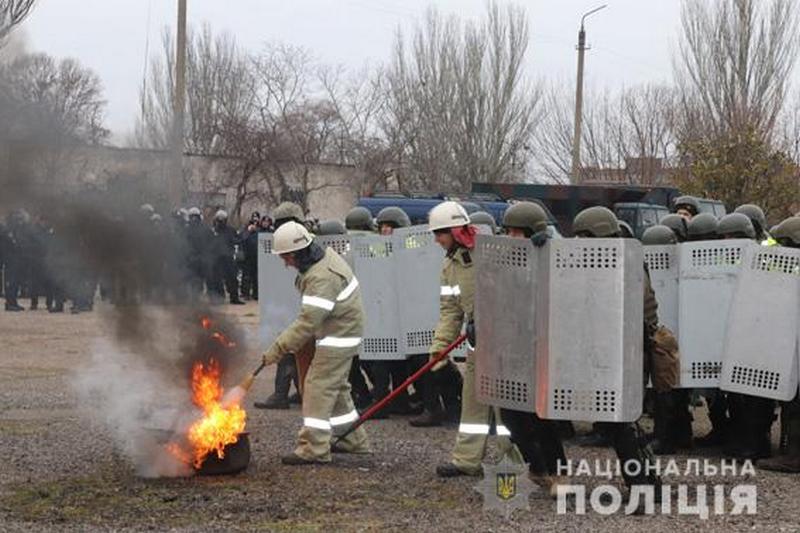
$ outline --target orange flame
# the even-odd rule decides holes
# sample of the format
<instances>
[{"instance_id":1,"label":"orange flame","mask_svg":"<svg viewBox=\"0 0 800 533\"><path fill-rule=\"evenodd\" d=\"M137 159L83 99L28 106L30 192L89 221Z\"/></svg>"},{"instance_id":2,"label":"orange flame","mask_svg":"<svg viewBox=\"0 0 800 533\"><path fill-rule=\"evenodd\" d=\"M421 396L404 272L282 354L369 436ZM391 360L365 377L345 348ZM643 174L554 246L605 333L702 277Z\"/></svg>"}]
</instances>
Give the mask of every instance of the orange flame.
<instances>
[{"instance_id":1,"label":"orange flame","mask_svg":"<svg viewBox=\"0 0 800 533\"><path fill-rule=\"evenodd\" d=\"M199 468L209 454L216 453L220 459L224 458L224 448L228 445L236 443L246 424L246 412L237 404L223 406L220 402L224 391L220 384L220 365L212 358L207 366L200 362L194 364L192 372L192 380L193 402L203 410L203 416L191 425L187 434L188 441L191 447L191 461L195 468ZM180 450L170 449L171 453L186 463L187 454Z\"/></svg>"}]
</instances>

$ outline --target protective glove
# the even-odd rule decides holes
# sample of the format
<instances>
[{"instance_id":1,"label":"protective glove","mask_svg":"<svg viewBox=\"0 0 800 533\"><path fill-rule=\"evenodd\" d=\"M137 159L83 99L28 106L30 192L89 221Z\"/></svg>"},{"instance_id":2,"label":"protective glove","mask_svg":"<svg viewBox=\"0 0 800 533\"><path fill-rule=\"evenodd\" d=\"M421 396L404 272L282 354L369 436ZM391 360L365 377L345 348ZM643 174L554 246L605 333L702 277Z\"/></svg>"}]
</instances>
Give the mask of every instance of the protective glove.
<instances>
[{"instance_id":1,"label":"protective glove","mask_svg":"<svg viewBox=\"0 0 800 533\"><path fill-rule=\"evenodd\" d=\"M476 331L475 327L474 320L470 320L467 325L466 328L467 342L470 349L473 350L476 348Z\"/></svg>"},{"instance_id":2,"label":"protective glove","mask_svg":"<svg viewBox=\"0 0 800 533\"><path fill-rule=\"evenodd\" d=\"M531 236L531 242L535 247L540 248L545 245L550 238L550 236L546 230L538 232Z\"/></svg>"},{"instance_id":3,"label":"protective glove","mask_svg":"<svg viewBox=\"0 0 800 533\"><path fill-rule=\"evenodd\" d=\"M275 364L283 358L284 354L280 353L276 345L273 344L262 356L263 363L266 365L270 365Z\"/></svg>"}]
</instances>

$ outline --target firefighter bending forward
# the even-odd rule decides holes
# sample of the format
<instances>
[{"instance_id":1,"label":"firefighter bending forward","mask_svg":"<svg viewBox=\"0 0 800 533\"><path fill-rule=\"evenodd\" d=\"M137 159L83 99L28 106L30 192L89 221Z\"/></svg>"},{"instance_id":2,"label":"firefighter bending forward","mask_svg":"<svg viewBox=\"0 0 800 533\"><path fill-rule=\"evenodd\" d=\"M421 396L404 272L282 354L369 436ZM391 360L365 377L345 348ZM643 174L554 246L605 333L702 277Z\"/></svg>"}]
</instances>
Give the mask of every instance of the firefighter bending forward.
<instances>
[{"instance_id":1,"label":"firefighter bending forward","mask_svg":"<svg viewBox=\"0 0 800 533\"><path fill-rule=\"evenodd\" d=\"M357 352L363 332L364 314L358 282L347 263L331 248L323 249L303 226L295 222L288 222L275 231L272 253L280 255L286 265L297 269L299 273L295 283L302 295L300 314L263 355L264 364L277 363L285 354L298 353L311 339L316 339L316 350L305 379L302 400L303 425L298 435L298 445L293 453L282 458L282 463L294 465L325 463L331 462L331 438L338 432L342 432L359 417L352 402L348 378L352 361ZM335 446L333 451L347 453L369 453L370 449L366 433L363 428L358 428Z\"/></svg>"},{"instance_id":2,"label":"firefighter bending forward","mask_svg":"<svg viewBox=\"0 0 800 533\"><path fill-rule=\"evenodd\" d=\"M462 328L472 320L475 288L475 275L471 253L474 247L476 231L463 207L456 202L448 201L436 206L429 214L429 228L434 232L437 243L447 251L441 274L440 316L429 355L433 358L456 339ZM475 369L474 352L470 349L468 353L462 391L462 410L456 443L451 455L451 461L437 467L437 473L440 477L477 476L482 472L482 461L492 422L495 421L499 449L513 461L519 463L523 462L520 452L509 440L510 432L502 425L498 412L492 408L478 403L475 393L474 379ZM446 365L446 360L433 368L434 380L440 369Z\"/></svg>"}]
</instances>

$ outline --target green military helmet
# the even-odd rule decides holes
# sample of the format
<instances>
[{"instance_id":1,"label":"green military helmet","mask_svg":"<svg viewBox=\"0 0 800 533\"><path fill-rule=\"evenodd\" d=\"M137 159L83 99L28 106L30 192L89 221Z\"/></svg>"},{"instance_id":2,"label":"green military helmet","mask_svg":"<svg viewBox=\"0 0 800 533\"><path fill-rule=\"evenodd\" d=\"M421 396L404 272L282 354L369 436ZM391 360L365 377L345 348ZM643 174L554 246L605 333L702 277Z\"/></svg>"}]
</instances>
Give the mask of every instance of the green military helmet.
<instances>
[{"instance_id":1,"label":"green military helmet","mask_svg":"<svg viewBox=\"0 0 800 533\"><path fill-rule=\"evenodd\" d=\"M346 227L341 221L337 220L326 220L318 223L316 230L316 234L320 236L331 235L342 235L347 233Z\"/></svg>"},{"instance_id":2,"label":"green military helmet","mask_svg":"<svg viewBox=\"0 0 800 533\"><path fill-rule=\"evenodd\" d=\"M718 235L717 230L719 222L715 216L709 213L702 213L692 218L692 219L688 224L688 234L689 240L694 241L714 240L718 239Z\"/></svg>"},{"instance_id":3,"label":"green military helmet","mask_svg":"<svg viewBox=\"0 0 800 533\"><path fill-rule=\"evenodd\" d=\"M677 244L678 240L674 232L670 227L663 225L657 225L647 228L643 233L641 241L643 245L664 245Z\"/></svg>"},{"instance_id":4,"label":"green military helmet","mask_svg":"<svg viewBox=\"0 0 800 533\"><path fill-rule=\"evenodd\" d=\"M631 226L626 222L624 220L618 219L618 223L620 227L620 236L623 238L635 238L635 234Z\"/></svg>"},{"instance_id":5,"label":"green military helmet","mask_svg":"<svg viewBox=\"0 0 800 533\"><path fill-rule=\"evenodd\" d=\"M612 211L605 207L599 206L595 206L583 210L575 217L572 227L573 232L576 236L585 237L603 238L616 237L620 237L620 228L618 220Z\"/></svg>"},{"instance_id":6,"label":"green military helmet","mask_svg":"<svg viewBox=\"0 0 800 533\"><path fill-rule=\"evenodd\" d=\"M293 219L294 221L302 224L305 217L302 207L296 203L288 202L283 202L275 208L272 214L272 217L275 223L282 223Z\"/></svg>"},{"instance_id":7,"label":"green military helmet","mask_svg":"<svg viewBox=\"0 0 800 533\"><path fill-rule=\"evenodd\" d=\"M349 211L345 220L345 225L347 230L364 231L374 231L374 226L371 212L366 207L360 206L356 206Z\"/></svg>"},{"instance_id":8,"label":"green military helmet","mask_svg":"<svg viewBox=\"0 0 800 533\"><path fill-rule=\"evenodd\" d=\"M717 230L717 234L723 238L731 238L756 239L756 233L750 218L743 214L734 212L726 215L720 219Z\"/></svg>"},{"instance_id":9,"label":"green military helmet","mask_svg":"<svg viewBox=\"0 0 800 533\"><path fill-rule=\"evenodd\" d=\"M663 217L659 223L659 224L667 227L672 230L679 243L688 240L688 223L684 218L676 214L670 214Z\"/></svg>"},{"instance_id":10,"label":"green military helmet","mask_svg":"<svg viewBox=\"0 0 800 533\"><path fill-rule=\"evenodd\" d=\"M734 213L739 213L748 217L752 224L756 234L760 239L766 229L767 229L767 223L765 214L762 208L754 204L744 204L737 207L734 211Z\"/></svg>"},{"instance_id":11,"label":"green military helmet","mask_svg":"<svg viewBox=\"0 0 800 533\"><path fill-rule=\"evenodd\" d=\"M682 208L687 210L691 212L692 216L697 216L700 212L700 204L696 197L685 195L677 198L674 202L674 212L676 212Z\"/></svg>"},{"instance_id":12,"label":"green military helmet","mask_svg":"<svg viewBox=\"0 0 800 533\"><path fill-rule=\"evenodd\" d=\"M404 210L399 207L394 206L390 206L382 209L378 214L376 218L376 222L379 226L383 224L388 224L394 228L407 227L411 225L410 219Z\"/></svg>"},{"instance_id":13,"label":"green military helmet","mask_svg":"<svg viewBox=\"0 0 800 533\"><path fill-rule=\"evenodd\" d=\"M796 248L800 248L800 216L793 216L784 220L776 227L772 233L772 237L782 246L786 246Z\"/></svg>"},{"instance_id":14,"label":"green military helmet","mask_svg":"<svg viewBox=\"0 0 800 533\"><path fill-rule=\"evenodd\" d=\"M484 211L475 211L470 216L470 222L475 225L483 225L491 227L492 233L496 233L497 228L495 219L492 215Z\"/></svg>"},{"instance_id":15,"label":"green military helmet","mask_svg":"<svg viewBox=\"0 0 800 533\"><path fill-rule=\"evenodd\" d=\"M520 201L507 208L503 216L502 225L505 228L519 228L523 230L528 237L540 232L547 230L548 222L547 214L541 206L533 202L524 201Z\"/></svg>"}]
</instances>

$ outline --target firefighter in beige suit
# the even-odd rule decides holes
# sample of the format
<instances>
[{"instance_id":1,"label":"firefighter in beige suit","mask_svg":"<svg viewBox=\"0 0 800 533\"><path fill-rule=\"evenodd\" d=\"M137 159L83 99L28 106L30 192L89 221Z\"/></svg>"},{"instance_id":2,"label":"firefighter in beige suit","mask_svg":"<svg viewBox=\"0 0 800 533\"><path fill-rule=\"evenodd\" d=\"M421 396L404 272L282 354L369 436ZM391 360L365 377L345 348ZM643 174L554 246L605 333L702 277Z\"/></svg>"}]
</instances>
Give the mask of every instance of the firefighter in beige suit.
<instances>
[{"instance_id":1,"label":"firefighter in beige suit","mask_svg":"<svg viewBox=\"0 0 800 533\"><path fill-rule=\"evenodd\" d=\"M277 363L286 353L296 353L312 339L316 340L316 351L305 379L302 401L303 425L298 436L298 445L293 453L282 458L284 464L305 464L326 463L331 461L331 438L338 432L342 432L359 417L352 402L348 378L352 360L357 353L363 331L364 314L358 282L349 266L334 250L321 248L303 226L293 221L281 226L274 234L273 253L280 255L287 265L300 271L295 284L302 294L300 314L263 355L265 364ZM335 446L334 451L349 453L366 453L370 452L367 436L363 428L358 428Z\"/></svg>"},{"instance_id":2,"label":"firefighter in beige suit","mask_svg":"<svg viewBox=\"0 0 800 533\"><path fill-rule=\"evenodd\" d=\"M472 321L475 285L475 274L471 257L476 231L463 207L455 202L448 201L438 205L431 212L429 218L430 229L435 233L436 241L447 251L441 274L440 317L429 354L433 357L455 340L463 328ZM495 420L499 448L514 461L523 462L519 452L509 439L510 433L502 424L498 413L491 407L478 403L475 393L475 365L473 352L469 349L463 383L461 416L456 443L451 455L451 461L436 468L440 477L451 477L463 475L478 476L482 471L481 465L492 423ZM438 368L434 367L434 375ZM437 366L444 366L445 362Z\"/></svg>"}]
</instances>

